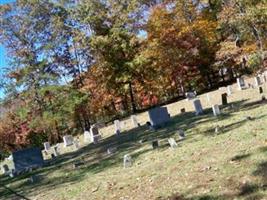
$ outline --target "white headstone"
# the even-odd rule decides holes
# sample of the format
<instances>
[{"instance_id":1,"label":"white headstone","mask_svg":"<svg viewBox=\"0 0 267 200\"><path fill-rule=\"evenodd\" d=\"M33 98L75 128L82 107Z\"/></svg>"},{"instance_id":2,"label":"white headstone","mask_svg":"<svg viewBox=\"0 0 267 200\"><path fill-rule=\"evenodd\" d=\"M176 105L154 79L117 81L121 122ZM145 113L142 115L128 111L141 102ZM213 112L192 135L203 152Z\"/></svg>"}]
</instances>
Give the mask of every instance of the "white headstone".
<instances>
[{"instance_id":1,"label":"white headstone","mask_svg":"<svg viewBox=\"0 0 267 200\"><path fill-rule=\"evenodd\" d=\"M232 93L232 88L229 84L229 86L227 86L227 94L229 97Z\"/></svg>"},{"instance_id":2,"label":"white headstone","mask_svg":"<svg viewBox=\"0 0 267 200\"><path fill-rule=\"evenodd\" d=\"M212 108L214 116L217 116L221 114L220 111L219 107L216 103L216 105L213 105Z\"/></svg>"},{"instance_id":3,"label":"white headstone","mask_svg":"<svg viewBox=\"0 0 267 200\"><path fill-rule=\"evenodd\" d=\"M171 148L175 148L178 147L178 146L175 140L173 139L175 138L169 138L168 141L169 145L170 143Z\"/></svg>"},{"instance_id":4,"label":"white headstone","mask_svg":"<svg viewBox=\"0 0 267 200\"><path fill-rule=\"evenodd\" d=\"M116 134L120 134L121 130L121 125L119 120L115 120L114 122L115 132Z\"/></svg>"},{"instance_id":5,"label":"white headstone","mask_svg":"<svg viewBox=\"0 0 267 200\"><path fill-rule=\"evenodd\" d=\"M238 89L241 90L245 89L245 82L243 78L237 78Z\"/></svg>"},{"instance_id":6,"label":"white headstone","mask_svg":"<svg viewBox=\"0 0 267 200\"><path fill-rule=\"evenodd\" d=\"M46 142L45 141L44 146L45 151L49 151L51 147L49 142Z\"/></svg>"},{"instance_id":7,"label":"white headstone","mask_svg":"<svg viewBox=\"0 0 267 200\"><path fill-rule=\"evenodd\" d=\"M133 166L132 165L132 159L130 155L128 154L124 155L123 163L124 167L125 168Z\"/></svg>"},{"instance_id":8,"label":"white headstone","mask_svg":"<svg viewBox=\"0 0 267 200\"><path fill-rule=\"evenodd\" d=\"M210 95L209 93L206 94L207 100L207 102L210 103L211 102Z\"/></svg>"},{"instance_id":9,"label":"white headstone","mask_svg":"<svg viewBox=\"0 0 267 200\"><path fill-rule=\"evenodd\" d=\"M136 115L132 115L131 118L131 122L132 120L133 127L139 127L139 123L138 123Z\"/></svg>"},{"instance_id":10,"label":"white headstone","mask_svg":"<svg viewBox=\"0 0 267 200\"><path fill-rule=\"evenodd\" d=\"M89 131L84 131L84 142L86 143L90 142L91 139L91 135Z\"/></svg>"},{"instance_id":11,"label":"white headstone","mask_svg":"<svg viewBox=\"0 0 267 200\"><path fill-rule=\"evenodd\" d=\"M100 133L99 135L99 131L97 127L98 126L92 125L90 129L90 136L91 142L94 142L94 144L96 139L97 141L95 142L98 142L98 139L102 138L101 137Z\"/></svg>"},{"instance_id":12,"label":"white headstone","mask_svg":"<svg viewBox=\"0 0 267 200\"><path fill-rule=\"evenodd\" d=\"M197 99L193 101L194 106L196 114L197 115L203 114L203 109L201 103L199 99Z\"/></svg>"},{"instance_id":13,"label":"white headstone","mask_svg":"<svg viewBox=\"0 0 267 200\"><path fill-rule=\"evenodd\" d=\"M57 156L55 157L59 156L59 145L55 145L57 146L53 146L52 149L54 156Z\"/></svg>"},{"instance_id":14,"label":"white headstone","mask_svg":"<svg viewBox=\"0 0 267 200\"><path fill-rule=\"evenodd\" d=\"M73 145L74 140L72 135L67 135L63 137L64 145L65 147Z\"/></svg>"}]
</instances>

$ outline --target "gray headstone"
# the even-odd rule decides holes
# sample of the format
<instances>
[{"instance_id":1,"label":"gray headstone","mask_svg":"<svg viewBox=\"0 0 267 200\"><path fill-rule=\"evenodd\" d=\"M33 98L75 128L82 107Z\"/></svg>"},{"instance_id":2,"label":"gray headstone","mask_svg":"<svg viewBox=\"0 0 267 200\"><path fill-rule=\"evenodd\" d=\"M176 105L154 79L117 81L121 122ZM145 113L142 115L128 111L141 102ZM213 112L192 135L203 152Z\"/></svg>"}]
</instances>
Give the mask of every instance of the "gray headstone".
<instances>
[{"instance_id":1,"label":"gray headstone","mask_svg":"<svg viewBox=\"0 0 267 200\"><path fill-rule=\"evenodd\" d=\"M114 123L115 132L117 135L121 133L121 128L122 130L121 125L121 124L119 120L115 120Z\"/></svg>"},{"instance_id":2,"label":"gray headstone","mask_svg":"<svg viewBox=\"0 0 267 200\"><path fill-rule=\"evenodd\" d=\"M124 155L123 164L124 168L127 168L132 166L132 159L130 155L129 154L125 154L127 155Z\"/></svg>"},{"instance_id":3,"label":"gray headstone","mask_svg":"<svg viewBox=\"0 0 267 200\"><path fill-rule=\"evenodd\" d=\"M46 142L45 141L44 146L45 151L49 151L51 147L49 142Z\"/></svg>"},{"instance_id":4,"label":"gray headstone","mask_svg":"<svg viewBox=\"0 0 267 200\"><path fill-rule=\"evenodd\" d=\"M188 101L189 100L194 99L196 96L196 92L186 92L185 95Z\"/></svg>"},{"instance_id":5,"label":"gray headstone","mask_svg":"<svg viewBox=\"0 0 267 200\"><path fill-rule=\"evenodd\" d=\"M100 136L98 128L94 125L92 127L91 125L90 132L90 136L91 142L95 143L96 145L98 143L101 138L101 134Z\"/></svg>"},{"instance_id":6,"label":"gray headstone","mask_svg":"<svg viewBox=\"0 0 267 200\"><path fill-rule=\"evenodd\" d=\"M107 149L107 154L110 154L108 155L114 154L117 150L117 148L115 147L111 147Z\"/></svg>"},{"instance_id":7,"label":"gray headstone","mask_svg":"<svg viewBox=\"0 0 267 200\"><path fill-rule=\"evenodd\" d=\"M245 86L245 82L243 78L237 78L238 89L241 90L245 89L246 85Z\"/></svg>"},{"instance_id":8,"label":"gray headstone","mask_svg":"<svg viewBox=\"0 0 267 200\"><path fill-rule=\"evenodd\" d=\"M170 138L169 137L168 142L171 148L175 148L178 147L178 146L175 140L173 139L175 138Z\"/></svg>"},{"instance_id":9,"label":"gray headstone","mask_svg":"<svg viewBox=\"0 0 267 200\"><path fill-rule=\"evenodd\" d=\"M259 76L257 76L254 78L255 82L255 86L257 87L261 85L261 80Z\"/></svg>"},{"instance_id":10,"label":"gray headstone","mask_svg":"<svg viewBox=\"0 0 267 200\"><path fill-rule=\"evenodd\" d=\"M65 147L73 145L74 140L72 135L67 135L63 137L64 145Z\"/></svg>"},{"instance_id":11,"label":"gray headstone","mask_svg":"<svg viewBox=\"0 0 267 200\"><path fill-rule=\"evenodd\" d=\"M169 115L168 111L166 107L158 107L154 108L148 111L150 121L151 125L151 126L156 127L163 125L168 122L170 121L170 113Z\"/></svg>"},{"instance_id":12,"label":"gray headstone","mask_svg":"<svg viewBox=\"0 0 267 200\"><path fill-rule=\"evenodd\" d=\"M35 168L42 167L44 164L44 162L42 154L41 149L37 148L30 148L18 151L12 153L14 165L15 171L18 172L29 169L30 168Z\"/></svg>"},{"instance_id":13,"label":"gray headstone","mask_svg":"<svg viewBox=\"0 0 267 200\"><path fill-rule=\"evenodd\" d=\"M179 137L179 139L182 140L185 138L185 134L183 130L179 129L178 128L178 132L177 130Z\"/></svg>"},{"instance_id":14,"label":"gray headstone","mask_svg":"<svg viewBox=\"0 0 267 200\"><path fill-rule=\"evenodd\" d=\"M221 114L220 110L218 105L216 104L217 105L213 105L212 108L214 116L217 116Z\"/></svg>"},{"instance_id":15,"label":"gray headstone","mask_svg":"<svg viewBox=\"0 0 267 200\"><path fill-rule=\"evenodd\" d=\"M203 109L201 103L199 99L197 99L193 101L194 106L195 110L195 114L198 115L199 115L203 114Z\"/></svg>"}]
</instances>

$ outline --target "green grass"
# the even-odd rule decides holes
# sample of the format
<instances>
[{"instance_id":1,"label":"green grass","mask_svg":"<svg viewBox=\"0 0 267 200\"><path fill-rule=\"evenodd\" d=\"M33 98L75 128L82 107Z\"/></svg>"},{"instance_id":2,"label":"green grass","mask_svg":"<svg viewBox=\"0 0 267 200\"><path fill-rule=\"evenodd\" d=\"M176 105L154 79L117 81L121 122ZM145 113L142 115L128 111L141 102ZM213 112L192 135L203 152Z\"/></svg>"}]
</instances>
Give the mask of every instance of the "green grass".
<instances>
[{"instance_id":1,"label":"green grass","mask_svg":"<svg viewBox=\"0 0 267 200\"><path fill-rule=\"evenodd\" d=\"M149 132L145 126L131 130L129 120L125 120L125 130L119 138L112 134L114 129L110 126L102 130L104 137L100 145L88 144L78 151L71 151L61 156L52 164L42 169L32 172L41 178L39 182L31 184L27 181L30 174L12 179L5 177L0 177L0 183L29 199L47 200L88 199L99 199L116 200L121 199L160 200L175 199L182 200L239 199L250 200L267 199L267 120L267 103L258 101L260 97L257 90L248 89L244 91L236 91L228 100L236 106L233 110L226 106L222 110L223 114L215 118L203 94L200 98L206 110L204 115L195 116L192 110L192 102L181 101L167 106L173 120L165 127L154 132ZM167 139L172 136L178 141L177 127L184 129L186 133L186 139L178 142L179 147L175 149L168 148ZM127 153L132 155L134 162L132 168L123 169L122 162L123 156ZM10 191L0 186L0 199L11 199L15 197ZM212 103L221 103L220 91L216 91L212 93ZM118 146L118 151L112 156L106 154L106 149L111 146ZM160 149L152 150L151 141L156 138L160 140ZM83 160L86 164L78 169L73 169L73 162ZM147 113L138 115L138 120L143 124L148 120ZM213 131L217 125L224 126L224 130L217 134ZM183 114L178 113L182 107L186 107L187 113ZM246 120L245 116L252 116L253 120ZM140 144L141 139L146 142Z\"/></svg>"}]
</instances>

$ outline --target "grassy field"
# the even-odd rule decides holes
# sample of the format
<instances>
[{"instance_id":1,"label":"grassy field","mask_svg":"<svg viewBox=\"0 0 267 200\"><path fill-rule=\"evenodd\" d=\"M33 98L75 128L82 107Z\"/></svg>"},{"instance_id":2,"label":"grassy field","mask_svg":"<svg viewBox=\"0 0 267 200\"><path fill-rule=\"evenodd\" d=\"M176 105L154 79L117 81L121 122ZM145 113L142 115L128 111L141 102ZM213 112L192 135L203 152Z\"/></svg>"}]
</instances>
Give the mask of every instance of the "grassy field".
<instances>
[{"instance_id":1,"label":"grassy field","mask_svg":"<svg viewBox=\"0 0 267 200\"><path fill-rule=\"evenodd\" d=\"M113 127L102 128L103 139L99 145L90 144L84 145L79 151L70 151L53 161L47 161L51 164L42 169L35 171L30 174L11 179L3 176L0 177L0 199L24 199L13 194L10 190L28 199L49 200L90 199L124 200L128 199L145 200L165 200L169 199L178 200L242 199L247 200L267 199L267 101L260 101L261 97L257 89L249 89L239 92L234 84L233 95L228 98L229 106L221 107L222 115L214 118L205 94L199 97L205 110L205 114L200 116L194 116L192 102L184 100L167 106L172 118L171 122L165 127L154 132L148 130L144 125L148 118L147 113L138 114L138 119L143 126L132 130L129 118L124 121L124 131L119 138L113 134ZM179 127L186 132L186 139L178 142L179 148L171 149L167 144L167 138L172 137L179 141L176 131ZM124 169L122 161L125 154L130 154L134 161L132 167ZM213 104L221 104L220 94L227 90L219 90L210 93ZM152 150L151 141L157 138L160 142L160 149ZM106 151L109 146L118 148L114 155L107 155ZM73 169L73 162L84 161L84 165L77 169ZM28 179L34 173L38 179L35 183L30 183ZM215 133L214 129L217 125L225 127L220 133ZM186 108L187 113L181 114L180 108ZM264 93L267 94L267 85L264 85ZM246 116L251 116L253 120L248 120Z\"/></svg>"}]
</instances>

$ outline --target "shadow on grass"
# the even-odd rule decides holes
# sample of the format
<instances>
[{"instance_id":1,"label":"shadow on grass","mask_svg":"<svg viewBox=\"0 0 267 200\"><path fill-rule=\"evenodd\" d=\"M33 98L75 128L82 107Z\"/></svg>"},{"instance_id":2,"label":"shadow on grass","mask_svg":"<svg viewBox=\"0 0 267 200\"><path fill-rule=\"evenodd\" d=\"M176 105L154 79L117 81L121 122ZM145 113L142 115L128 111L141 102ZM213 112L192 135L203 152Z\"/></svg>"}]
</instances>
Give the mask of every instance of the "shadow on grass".
<instances>
[{"instance_id":1,"label":"shadow on grass","mask_svg":"<svg viewBox=\"0 0 267 200\"><path fill-rule=\"evenodd\" d=\"M153 150L152 146L144 150L136 151L144 145L139 143L139 141L143 141L147 144L151 144L153 140L157 139L166 141L169 137L175 137L178 128L189 130L203 123L210 123L224 120L232 116L232 112L239 110L247 110L255 108L262 105L262 102L246 103L247 100L232 103L236 109L230 109L222 115L218 117L213 117L211 109L206 109L203 115L197 116L192 112L183 113L172 117L171 121L163 127L155 131L149 131L146 126L143 126L124 132L118 136L114 135L104 139L98 144L90 144L74 152L64 154L58 157L54 160L49 160L46 167L33 172L29 174L19 176L11 179L6 177L0 177L0 182L5 185L9 185L12 184L12 189L23 194L28 194L36 189L40 192L51 189L57 186L75 183L81 181L86 178L86 175L99 173L108 168L116 166L122 166L122 161L123 155L130 153L135 161L141 155ZM243 125L247 121L243 120L226 126L224 132L228 132ZM42 175L43 179L34 184L30 184L27 180L32 174ZM11 194L1 188L0 193L0 197L7 199ZM106 152L108 147L116 147L117 151L113 155L108 155ZM84 165L76 169L73 168L73 164L78 161L83 161ZM200 134L208 135L211 133L211 129ZM206 197L197 197L194 199L207 199L212 198L208 196ZM189 134L185 140L194 137L194 134ZM57 176L49 176L49 174L56 172L58 172ZM214 199L219 199L222 197L212 197ZM241 156L238 160L246 158ZM167 148L167 144L161 148ZM66 171L70 175L65 175ZM263 163L263 168L266 167Z\"/></svg>"}]
</instances>

